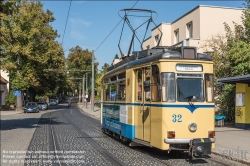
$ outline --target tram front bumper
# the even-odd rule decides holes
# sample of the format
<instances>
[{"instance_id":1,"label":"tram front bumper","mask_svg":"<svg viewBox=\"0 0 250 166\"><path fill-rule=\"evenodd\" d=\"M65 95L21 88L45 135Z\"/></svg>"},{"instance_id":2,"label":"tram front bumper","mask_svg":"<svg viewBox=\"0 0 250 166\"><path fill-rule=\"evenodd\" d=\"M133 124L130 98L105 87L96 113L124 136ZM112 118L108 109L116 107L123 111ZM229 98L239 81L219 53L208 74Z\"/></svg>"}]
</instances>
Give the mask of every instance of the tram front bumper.
<instances>
[{"instance_id":1,"label":"tram front bumper","mask_svg":"<svg viewBox=\"0 0 250 166\"><path fill-rule=\"evenodd\" d=\"M195 139L174 139L164 138L164 142L167 144L189 144L190 142L191 141ZM207 138L210 139L211 143L214 143L216 139L214 138Z\"/></svg>"},{"instance_id":2,"label":"tram front bumper","mask_svg":"<svg viewBox=\"0 0 250 166\"><path fill-rule=\"evenodd\" d=\"M215 138L210 138L192 139L172 139L166 138L165 137L164 142L171 145L189 144L189 145L191 149L189 149L193 157L201 156L209 154L211 154L211 144L215 142Z\"/></svg>"}]
</instances>

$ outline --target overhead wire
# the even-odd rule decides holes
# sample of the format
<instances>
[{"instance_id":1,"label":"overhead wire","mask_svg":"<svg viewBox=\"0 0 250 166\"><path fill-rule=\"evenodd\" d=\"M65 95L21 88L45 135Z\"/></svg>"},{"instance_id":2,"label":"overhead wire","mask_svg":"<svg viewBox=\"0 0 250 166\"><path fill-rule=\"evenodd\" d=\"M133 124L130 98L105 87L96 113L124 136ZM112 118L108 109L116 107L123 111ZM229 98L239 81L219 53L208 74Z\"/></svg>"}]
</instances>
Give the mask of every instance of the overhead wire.
<instances>
[{"instance_id":1,"label":"overhead wire","mask_svg":"<svg viewBox=\"0 0 250 166\"><path fill-rule=\"evenodd\" d=\"M67 16L66 22L63 35L62 42L61 44L63 44L64 38L65 33L68 20L68 18L71 6L72 0L70 2L70 3Z\"/></svg>"},{"instance_id":2,"label":"overhead wire","mask_svg":"<svg viewBox=\"0 0 250 166\"><path fill-rule=\"evenodd\" d=\"M99 48L106 40L113 32L121 22L123 19L123 17L119 22L112 30L101 43L94 51L95 53ZM133 9L136 4L137 4L139 0L137 0L135 4L130 8Z\"/></svg>"}]
</instances>

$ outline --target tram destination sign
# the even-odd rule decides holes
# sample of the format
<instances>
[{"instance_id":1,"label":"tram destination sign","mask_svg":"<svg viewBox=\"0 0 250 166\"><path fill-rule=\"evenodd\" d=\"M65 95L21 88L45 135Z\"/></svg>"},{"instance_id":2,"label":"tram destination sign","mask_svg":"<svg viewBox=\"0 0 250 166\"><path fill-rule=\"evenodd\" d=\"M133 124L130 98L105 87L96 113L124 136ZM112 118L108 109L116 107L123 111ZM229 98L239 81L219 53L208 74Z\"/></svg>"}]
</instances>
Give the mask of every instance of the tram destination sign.
<instances>
[{"instance_id":1,"label":"tram destination sign","mask_svg":"<svg viewBox=\"0 0 250 166\"><path fill-rule=\"evenodd\" d=\"M198 65L184 64L177 64L176 66L176 70L179 71L186 71L189 72L187 71L196 72L200 71L201 73L202 69L202 65Z\"/></svg>"}]
</instances>

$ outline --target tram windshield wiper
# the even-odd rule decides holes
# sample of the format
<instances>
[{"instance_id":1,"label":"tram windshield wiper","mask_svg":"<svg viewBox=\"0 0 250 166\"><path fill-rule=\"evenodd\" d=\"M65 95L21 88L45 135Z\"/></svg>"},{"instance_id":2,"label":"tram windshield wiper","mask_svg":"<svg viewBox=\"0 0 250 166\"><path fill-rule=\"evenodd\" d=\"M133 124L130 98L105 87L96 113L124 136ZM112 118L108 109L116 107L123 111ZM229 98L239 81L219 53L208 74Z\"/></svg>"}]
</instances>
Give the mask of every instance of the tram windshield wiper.
<instances>
[{"instance_id":1,"label":"tram windshield wiper","mask_svg":"<svg viewBox=\"0 0 250 166\"><path fill-rule=\"evenodd\" d=\"M185 98L186 99L189 101L190 101L195 97L192 95Z\"/></svg>"},{"instance_id":2,"label":"tram windshield wiper","mask_svg":"<svg viewBox=\"0 0 250 166\"><path fill-rule=\"evenodd\" d=\"M179 86L178 89L179 96L189 103L190 107L194 108L194 105L191 101L193 97L193 95L191 96L185 97L182 92L181 93Z\"/></svg>"}]
</instances>

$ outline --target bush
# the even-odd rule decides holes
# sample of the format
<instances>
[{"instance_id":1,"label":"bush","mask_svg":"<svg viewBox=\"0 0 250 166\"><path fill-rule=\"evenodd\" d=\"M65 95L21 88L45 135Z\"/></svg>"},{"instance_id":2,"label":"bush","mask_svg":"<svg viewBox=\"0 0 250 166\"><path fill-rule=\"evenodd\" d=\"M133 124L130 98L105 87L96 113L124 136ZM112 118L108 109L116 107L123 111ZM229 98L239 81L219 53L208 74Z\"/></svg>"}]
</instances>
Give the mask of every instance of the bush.
<instances>
[{"instance_id":1,"label":"bush","mask_svg":"<svg viewBox=\"0 0 250 166\"><path fill-rule=\"evenodd\" d=\"M7 99L6 98L6 103L7 105L14 104L15 104L15 99L14 92L12 89L11 91Z\"/></svg>"}]
</instances>

